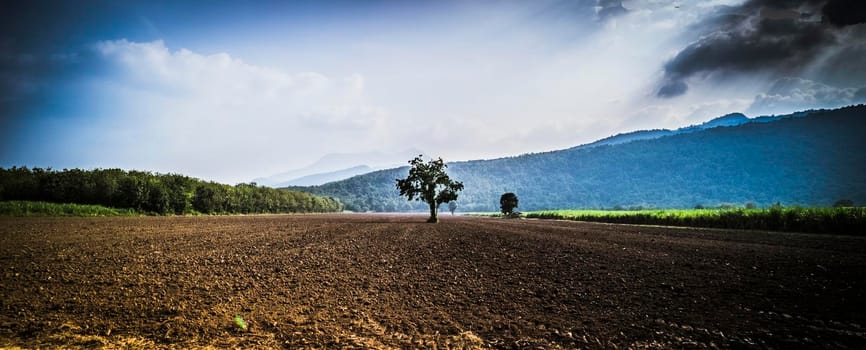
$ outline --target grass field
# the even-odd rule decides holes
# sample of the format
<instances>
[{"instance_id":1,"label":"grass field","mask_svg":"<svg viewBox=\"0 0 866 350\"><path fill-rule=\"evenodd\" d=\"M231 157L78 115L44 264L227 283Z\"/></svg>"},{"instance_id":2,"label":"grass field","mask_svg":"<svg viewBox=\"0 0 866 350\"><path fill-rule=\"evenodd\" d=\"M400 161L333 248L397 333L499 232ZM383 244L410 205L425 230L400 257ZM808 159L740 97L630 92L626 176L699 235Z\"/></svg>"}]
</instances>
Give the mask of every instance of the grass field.
<instances>
[{"instance_id":1,"label":"grass field","mask_svg":"<svg viewBox=\"0 0 866 350\"><path fill-rule=\"evenodd\" d=\"M783 231L863 235L866 231L866 208L861 207L847 208L802 208L798 207L782 208L777 207L766 209L692 209L684 210L676 209L628 211L576 210L558 210L529 212L524 215L528 218L553 219L616 223L697 227Z\"/></svg>"},{"instance_id":2,"label":"grass field","mask_svg":"<svg viewBox=\"0 0 866 350\"><path fill-rule=\"evenodd\" d=\"M67 204L27 201L2 201L0 204L0 215L7 216L79 216L83 217L100 216L135 216L139 214L132 210L111 208L97 205Z\"/></svg>"}]
</instances>

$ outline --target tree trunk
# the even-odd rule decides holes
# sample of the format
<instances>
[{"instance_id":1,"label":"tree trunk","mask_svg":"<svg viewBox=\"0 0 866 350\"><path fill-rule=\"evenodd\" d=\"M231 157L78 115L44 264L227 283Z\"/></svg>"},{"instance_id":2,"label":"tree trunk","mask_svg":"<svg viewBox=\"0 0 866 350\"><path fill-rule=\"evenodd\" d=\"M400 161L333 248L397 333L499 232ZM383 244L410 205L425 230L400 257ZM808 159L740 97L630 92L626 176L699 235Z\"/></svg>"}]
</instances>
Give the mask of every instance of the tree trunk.
<instances>
[{"instance_id":1,"label":"tree trunk","mask_svg":"<svg viewBox=\"0 0 866 350\"><path fill-rule=\"evenodd\" d=\"M430 218L426 221L429 223L436 223L438 222L437 213L437 207L435 203L435 201L432 201L428 203L430 207Z\"/></svg>"}]
</instances>

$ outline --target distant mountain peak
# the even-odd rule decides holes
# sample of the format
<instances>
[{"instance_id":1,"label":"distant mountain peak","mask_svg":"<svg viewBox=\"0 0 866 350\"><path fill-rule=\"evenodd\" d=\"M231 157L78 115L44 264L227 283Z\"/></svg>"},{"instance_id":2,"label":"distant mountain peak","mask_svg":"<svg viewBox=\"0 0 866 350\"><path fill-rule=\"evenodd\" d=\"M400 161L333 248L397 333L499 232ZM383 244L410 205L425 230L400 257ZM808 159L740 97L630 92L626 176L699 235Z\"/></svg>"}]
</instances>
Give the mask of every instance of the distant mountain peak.
<instances>
[{"instance_id":1,"label":"distant mountain peak","mask_svg":"<svg viewBox=\"0 0 866 350\"><path fill-rule=\"evenodd\" d=\"M789 115L766 117L750 118L742 113L731 113L710 120L700 124L679 128L674 130L664 129L638 130L619 134L601 139L591 143L571 148L577 149L593 147L605 145L616 145L635 141L656 139L664 137L700 131L720 127L731 127L756 122L763 123L777 121L786 118L801 117L809 114L806 112L801 112Z\"/></svg>"},{"instance_id":2,"label":"distant mountain peak","mask_svg":"<svg viewBox=\"0 0 866 350\"><path fill-rule=\"evenodd\" d=\"M726 115L715 118L700 125L703 129L723 126L735 126L747 123L751 120L745 115L741 113L731 113Z\"/></svg>"},{"instance_id":3,"label":"distant mountain peak","mask_svg":"<svg viewBox=\"0 0 866 350\"><path fill-rule=\"evenodd\" d=\"M402 151L382 152L375 151L352 153L334 153L326 154L310 165L300 168L266 177L258 178L254 180L257 184L274 187L280 187L288 185L297 185L301 184L308 185L318 184L322 181L326 180L330 181L339 180L341 176L349 177L363 172L400 166L406 164L407 160L424 152L413 147Z\"/></svg>"}]
</instances>

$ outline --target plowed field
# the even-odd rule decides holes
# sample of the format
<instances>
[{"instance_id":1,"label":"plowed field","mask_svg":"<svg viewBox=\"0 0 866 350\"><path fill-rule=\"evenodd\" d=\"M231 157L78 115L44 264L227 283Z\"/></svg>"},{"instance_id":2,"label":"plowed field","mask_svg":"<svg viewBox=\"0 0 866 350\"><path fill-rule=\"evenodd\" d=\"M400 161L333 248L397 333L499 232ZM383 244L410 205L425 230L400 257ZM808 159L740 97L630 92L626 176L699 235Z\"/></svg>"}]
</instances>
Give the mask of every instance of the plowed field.
<instances>
[{"instance_id":1,"label":"plowed field","mask_svg":"<svg viewBox=\"0 0 866 350\"><path fill-rule=\"evenodd\" d=\"M444 216L439 224L425 224L425 216L373 215L97 218L0 218L0 347L265 348L572 348L866 348L866 240L860 237L735 231ZM247 332L235 325L235 314L247 321Z\"/></svg>"}]
</instances>

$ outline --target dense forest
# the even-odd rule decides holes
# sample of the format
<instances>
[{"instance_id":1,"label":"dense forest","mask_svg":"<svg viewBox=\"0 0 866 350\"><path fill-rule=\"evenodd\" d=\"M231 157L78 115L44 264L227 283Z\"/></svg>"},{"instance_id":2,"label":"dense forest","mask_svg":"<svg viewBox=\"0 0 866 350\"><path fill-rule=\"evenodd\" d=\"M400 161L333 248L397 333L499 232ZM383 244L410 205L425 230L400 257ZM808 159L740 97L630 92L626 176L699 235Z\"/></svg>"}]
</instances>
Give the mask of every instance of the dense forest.
<instances>
[{"instance_id":1,"label":"dense forest","mask_svg":"<svg viewBox=\"0 0 866 350\"><path fill-rule=\"evenodd\" d=\"M750 203L763 207L778 203L783 205L828 206L840 199L848 199L859 205L866 202L866 112L866 106L859 105L833 110L820 110L792 114L790 118L775 118L733 126L721 126L693 132L610 145L584 147L498 159L449 163L448 172L452 178L466 184L457 201L459 211L497 211L501 193L514 192L520 197L520 211L571 208L608 209L616 207L631 208L692 208L696 206L743 205ZM423 204L407 201L398 195L394 179L406 177L408 166L374 172L319 186L293 188L321 195L337 197L345 203L347 209L357 211L400 211L423 210Z\"/></svg>"},{"instance_id":2,"label":"dense forest","mask_svg":"<svg viewBox=\"0 0 866 350\"><path fill-rule=\"evenodd\" d=\"M342 204L336 199L311 195L303 192L282 190L258 186L254 183L232 186L210 182L175 174L156 174L148 172L113 169L82 170L76 169L58 171L49 169L18 167L8 169L0 168L0 201L38 201L62 203L92 204L115 208L133 209L139 212L159 215L201 213L207 214L325 212L334 212L343 210Z\"/></svg>"}]
</instances>

